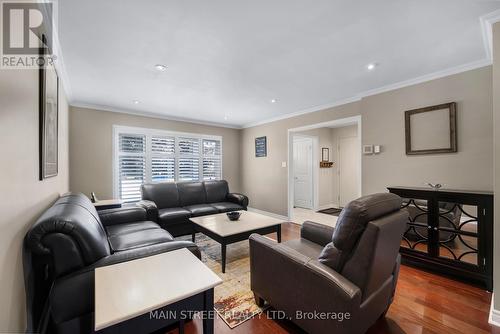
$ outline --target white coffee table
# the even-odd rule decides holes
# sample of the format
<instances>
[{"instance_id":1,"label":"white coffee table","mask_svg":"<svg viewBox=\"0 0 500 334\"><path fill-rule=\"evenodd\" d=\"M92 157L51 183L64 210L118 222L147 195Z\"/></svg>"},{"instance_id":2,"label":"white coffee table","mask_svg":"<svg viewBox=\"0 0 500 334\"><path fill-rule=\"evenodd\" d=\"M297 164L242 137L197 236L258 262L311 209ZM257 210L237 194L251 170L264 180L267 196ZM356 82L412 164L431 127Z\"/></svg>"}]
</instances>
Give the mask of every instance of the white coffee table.
<instances>
[{"instance_id":1,"label":"white coffee table","mask_svg":"<svg viewBox=\"0 0 500 334\"><path fill-rule=\"evenodd\" d=\"M149 333L184 320L182 316L195 311L206 311L208 315L213 314L213 288L217 285L223 283L221 279L186 248L95 269L95 331L102 333ZM204 333L213 334L213 317L204 317L203 324ZM153 311L160 315L167 315L160 319L150 318Z\"/></svg>"},{"instance_id":2,"label":"white coffee table","mask_svg":"<svg viewBox=\"0 0 500 334\"><path fill-rule=\"evenodd\" d=\"M238 221L230 221L225 213L189 218L194 225L194 231L202 233L221 244L222 273L225 273L226 257L226 245L245 240L253 233L257 233L263 235L273 233L277 233L277 241L281 243L281 220L257 213L246 211L241 211L241 215ZM195 234L192 235L193 241L195 241Z\"/></svg>"}]
</instances>

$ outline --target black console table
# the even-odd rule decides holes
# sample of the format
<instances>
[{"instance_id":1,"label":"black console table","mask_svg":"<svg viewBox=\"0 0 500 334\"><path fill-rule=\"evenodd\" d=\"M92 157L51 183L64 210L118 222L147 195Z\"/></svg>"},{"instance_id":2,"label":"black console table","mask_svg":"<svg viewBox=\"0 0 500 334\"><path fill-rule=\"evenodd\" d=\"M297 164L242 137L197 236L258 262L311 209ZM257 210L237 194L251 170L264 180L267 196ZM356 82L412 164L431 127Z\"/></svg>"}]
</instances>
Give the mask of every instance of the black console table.
<instances>
[{"instance_id":1,"label":"black console table","mask_svg":"<svg viewBox=\"0 0 500 334\"><path fill-rule=\"evenodd\" d=\"M403 197L403 207L408 209L409 213L408 227L403 237L400 250L403 259L403 263L432 271L484 287L491 292L493 288L492 274L493 270L493 193L480 191L436 190L425 188L399 187L388 187L389 191Z\"/></svg>"}]
</instances>

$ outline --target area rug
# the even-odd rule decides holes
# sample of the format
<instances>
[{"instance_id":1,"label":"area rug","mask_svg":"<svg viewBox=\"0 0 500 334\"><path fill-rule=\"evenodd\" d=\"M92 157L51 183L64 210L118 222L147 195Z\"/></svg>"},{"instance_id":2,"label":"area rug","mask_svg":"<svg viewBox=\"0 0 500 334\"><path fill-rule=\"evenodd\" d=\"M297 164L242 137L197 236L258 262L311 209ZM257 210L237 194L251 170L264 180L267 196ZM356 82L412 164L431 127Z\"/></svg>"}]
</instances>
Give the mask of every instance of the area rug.
<instances>
[{"instance_id":1,"label":"area rug","mask_svg":"<svg viewBox=\"0 0 500 334\"><path fill-rule=\"evenodd\" d=\"M329 208L321 210L320 210L317 212L327 214L335 216L339 216L340 212L341 214L342 209L336 208Z\"/></svg>"},{"instance_id":2,"label":"area rug","mask_svg":"<svg viewBox=\"0 0 500 334\"><path fill-rule=\"evenodd\" d=\"M253 294L250 288L250 269L249 246L248 240L227 245L226 266L226 272L222 274L221 265L221 248L219 244L199 232L196 236L196 243L200 249L202 257L202 261L223 280L223 283L215 287L214 292L214 306L215 310L218 314L231 329L241 324L247 320L263 312L267 307L261 308L256 305L254 299ZM180 240L191 240L191 236L184 236L175 239Z\"/></svg>"}]
</instances>

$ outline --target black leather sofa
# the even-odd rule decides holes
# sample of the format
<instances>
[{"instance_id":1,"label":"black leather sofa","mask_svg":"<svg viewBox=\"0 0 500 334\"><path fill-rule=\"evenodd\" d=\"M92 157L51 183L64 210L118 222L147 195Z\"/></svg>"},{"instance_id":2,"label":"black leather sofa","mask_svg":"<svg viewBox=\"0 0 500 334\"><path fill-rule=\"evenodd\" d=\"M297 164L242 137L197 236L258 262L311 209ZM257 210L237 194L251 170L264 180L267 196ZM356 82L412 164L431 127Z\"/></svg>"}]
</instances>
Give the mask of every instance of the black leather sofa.
<instances>
[{"instance_id":1,"label":"black leather sofa","mask_svg":"<svg viewBox=\"0 0 500 334\"><path fill-rule=\"evenodd\" d=\"M190 217L194 217L226 212L242 210L247 210L249 201L247 196L235 193L230 193L227 181L221 180L219 181L191 182L168 182L147 184L143 184L141 188L142 194L142 201L138 202L137 205L147 210L149 219L158 223L174 236L190 234L194 231L189 219Z\"/></svg>"},{"instance_id":2,"label":"black leather sofa","mask_svg":"<svg viewBox=\"0 0 500 334\"><path fill-rule=\"evenodd\" d=\"M105 210L97 212L90 200L84 194L66 194L61 197L38 219L25 236L23 251L23 261L27 303L27 332L46 333L68 333L73 334L93 332L94 286L94 268L132 260L183 248L187 248L200 258L200 251L194 243L186 241L175 241L171 235L154 222L147 220L147 211L139 207L133 207Z\"/></svg>"}]
</instances>

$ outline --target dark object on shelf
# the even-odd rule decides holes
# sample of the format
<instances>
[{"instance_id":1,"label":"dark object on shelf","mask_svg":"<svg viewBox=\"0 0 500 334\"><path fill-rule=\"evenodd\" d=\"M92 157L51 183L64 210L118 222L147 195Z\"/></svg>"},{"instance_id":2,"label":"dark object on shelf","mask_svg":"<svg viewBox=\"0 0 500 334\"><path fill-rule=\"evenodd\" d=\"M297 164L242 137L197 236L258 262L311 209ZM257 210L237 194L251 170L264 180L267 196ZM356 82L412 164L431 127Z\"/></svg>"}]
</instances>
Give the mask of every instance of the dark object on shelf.
<instances>
[{"instance_id":1,"label":"dark object on shelf","mask_svg":"<svg viewBox=\"0 0 500 334\"><path fill-rule=\"evenodd\" d=\"M345 207L346 213L339 219L335 228L318 223L304 222L301 228L300 239L287 241L280 244L260 235L252 234L249 239L250 249L250 264L251 286L257 305L263 306L265 301L278 310L284 311L288 317L306 332L319 334L328 333L363 333L387 312L393 300L400 267L399 243L404 232L407 212L401 209L401 198L393 194L385 193L365 196L351 202ZM322 314L333 312L349 312L351 321L340 321L334 317L315 318L299 316L305 310Z\"/></svg>"},{"instance_id":2,"label":"dark object on shelf","mask_svg":"<svg viewBox=\"0 0 500 334\"><path fill-rule=\"evenodd\" d=\"M27 333L44 333L75 334L94 333L93 321L94 313L94 269L100 267L137 259L182 248L186 248L199 258L201 257L198 247L193 242L176 240L157 224L148 220L147 213L143 208L135 207L97 211L87 196L80 193L69 193L62 196L38 219L25 236L23 248L23 260L27 305Z\"/></svg>"},{"instance_id":3,"label":"dark object on shelf","mask_svg":"<svg viewBox=\"0 0 500 334\"><path fill-rule=\"evenodd\" d=\"M258 157L266 157L267 155L267 137L265 136L261 137L259 137L255 138L255 156Z\"/></svg>"},{"instance_id":4,"label":"dark object on shelf","mask_svg":"<svg viewBox=\"0 0 500 334\"><path fill-rule=\"evenodd\" d=\"M342 209L338 208L326 208L328 209L319 210L318 212L320 213L327 214L335 216L339 216L340 212L341 214Z\"/></svg>"},{"instance_id":5,"label":"dark object on shelf","mask_svg":"<svg viewBox=\"0 0 500 334\"><path fill-rule=\"evenodd\" d=\"M404 198L403 206L408 209L410 216L400 249L403 259L403 263L432 271L473 284L482 286L491 291L493 287L492 275L493 265L493 192L465 191L442 189L438 191L426 188L396 187L388 187L389 191Z\"/></svg>"},{"instance_id":6,"label":"dark object on shelf","mask_svg":"<svg viewBox=\"0 0 500 334\"><path fill-rule=\"evenodd\" d=\"M91 196L90 198L92 203L94 203L98 202L98 200L96 196L95 192L91 192Z\"/></svg>"},{"instance_id":7,"label":"dark object on shelf","mask_svg":"<svg viewBox=\"0 0 500 334\"><path fill-rule=\"evenodd\" d=\"M229 220L233 221L237 221L239 218L241 214L241 212L236 211L230 212L226 213L227 217L228 215Z\"/></svg>"},{"instance_id":8,"label":"dark object on shelf","mask_svg":"<svg viewBox=\"0 0 500 334\"><path fill-rule=\"evenodd\" d=\"M248 202L248 197L244 195L236 193L230 193L227 181L223 180L217 181L191 182L166 182L146 184L141 185L142 200L136 204L147 210L149 219L156 222L174 236L179 236L193 233L194 227L189 218L227 212L243 210L247 210Z\"/></svg>"},{"instance_id":9,"label":"dark object on shelf","mask_svg":"<svg viewBox=\"0 0 500 334\"><path fill-rule=\"evenodd\" d=\"M123 204L123 201L119 199L111 199L109 200L98 200L97 202L93 203L97 211L99 211L111 209L121 208Z\"/></svg>"},{"instance_id":10,"label":"dark object on shelf","mask_svg":"<svg viewBox=\"0 0 500 334\"><path fill-rule=\"evenodd\" d=\"M456 102L443 104L411 110L405 111L405 129L406 155L436 154L443 153L456 153L457 151ZM429 136L427 124L431 121L434 125L439 124L441 127L439 133L432 133L433 136ZM434 138L434 142L428 143L429 138Z\"/></svg>"}]
</instances>

